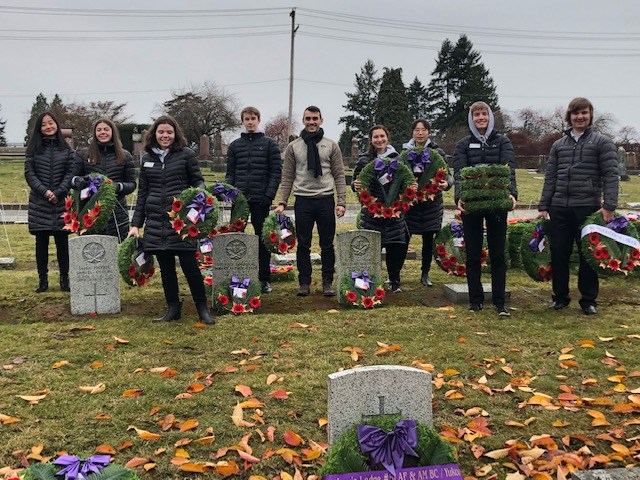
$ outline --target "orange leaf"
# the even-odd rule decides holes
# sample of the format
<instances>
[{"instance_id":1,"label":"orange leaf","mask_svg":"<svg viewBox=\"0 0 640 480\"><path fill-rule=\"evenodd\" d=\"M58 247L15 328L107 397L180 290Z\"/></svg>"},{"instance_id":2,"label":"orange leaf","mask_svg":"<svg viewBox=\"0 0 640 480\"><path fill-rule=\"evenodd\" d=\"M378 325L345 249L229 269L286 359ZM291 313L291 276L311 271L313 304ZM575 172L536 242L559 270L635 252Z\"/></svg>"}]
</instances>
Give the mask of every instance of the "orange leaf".
<instances>
[{"instance_id":1,"label":"orange leaf","mask_svg":"<svg viewBox=\"0 0 640 480\"><path fill-rule=\"evenodd\" d=\"M274 441L275 427L271 426L270 425L267 429L267 437L272 444Z\"/></svg>"},{"instance_id":2,"label":"orange leaf","mask_svg":"<svg viewBox=\"0 0 640 480\"><path fill-rule=\"evenodd\" d=\"M322 417L324 418L318 418L318 423L319 427L324 427L322 426L327 425L328 421L327 418Z\"/></svg>"},{"instance_id":3,"label":"orange leaf","mask_svg":"<svg viewBox=\"0 0 640 480\"><path fill-rule=\"evenodd\" d=\"M300 436L296 433L290 430L286 430L283 435L284 440L288 445L293 446L298 446L302 443L304 443L304 442L301 436Z\"/></svg>"},{"instance_id":4,"label":"orange leaf","mask_svg":"<svg viewBox=\"0 0 640 480\"><path fill-rule=\"evenodd\" d=\"M507 456L511 450L511 448L504 448L502 449L494 450L490 452L486 453L484 453L484 456L497 460L498 459L503 458Z\"/></svg>"},{"instance_id":5,"label":"orange leaf","mask_svg":"<svg viewBox=\"0 0 640 480\"><path fill-rule=\"evenodd\" d=\"M161 435L157 434L141 429L138 428L134 426L129 426L127 430L134 429L138 435L138 436L144 440L153 441L155 441L161 438Z\"/></svg>"},{"instance_id":6,"label":"orange leaf","mask_svg":"<svg viewBox=\"0 0 640 480\"><path fill-rule=\"evenodd\" d=\"M181 448L176 448L175 455L177 457L188 459L190 456L188 452L185 449Z\"/></svg>"},{"instance_id":7,"label":"orange leaf","mask_svg":"<svg viewBox=\"0 0 640 480\"><path fill-rule=\"evenodd\" d=\"M108 455L114 455L117 453L116 452L115 448L110 445L104 444L97 446L96 449L96 453Z\"/></svg>"},{"instance_id":8,"label":"orange leaf","mask_svg":"<svg viewBox=\"0 0 640 480\"><path fill-rule=\"evenodd\" d=\"M104 365L104 363L100 361L94 361L90 366L90 368L95 369L102 368Z\"/></svg>"},{"instance_id":9,"label":"orange leaf","mask_svg":"<svg viewBox=\"0 0 640 480\"><path fill-rule=\"evenodd\" d=\"M149 411L148 415L151 416L153 416L154 415L160 411L160 407L159 406L155 406Z\"/></svg>"},{"instance_id":10,"label":"orange leaf","mask_svg":"<svg viewBox=\"0 0 640 480\"><path fill-rule=\"evenodd\" d=\"M58 369L64 366L69 365L69 363L67 360L63 360L54 363L51 368L54 369Z\"/></svg>"},{"instance_id":11,"label":"orange leaf","mask_svg":"<svg viewBox=\"0 0 640 480\"><path fill-rule=\"evenodd\" d=\"M235 387L235 391L240 393L243 397L247 397L252 395L252 391L250 387L246 385L236 385Z\"/></svg>"},{"instance_id":12,"label":"orange leaf","mask_svg":"<svg viewBox=\"0 0 640 480\"><path fill-rule=\"evenodd\" d=\"M552 426L557 427L559 428L568 426L569 424L569 423L564 421L558 420L557 420L552 423Z\"/></svg>"},{"instance_id":13,"label":"orange leaf","mask_svg":"<svg viewBox=\"0 0 640 480\"><path fill-rule=\"evenodd\" d=\"M119 445L118 450L121 451L132 446L133 444L131 441L127 440L125 441L124 441Z\"/></svg>"},{"instance_id":14,"label":"orange leaf","mask_svg":"<svg viewBox=\"0 0 640 480\"><path fill-rule=\"evenodd\" d=\"M138 397L143 393L143 389L129 389L124 391L122 396L126 398L129 398Z\"/></svg>"},{"instance_id":15,"label":"orange leaf","mask_svg":"<svg viewBox=\"0 0 640 480\"><path fill-rule=\"evenodd\" d=\"M260 459L248 453L241 450L236 451L240 457L248 462L253 463L257 463L261 460Z\"/></svg>"},{"instance_id":16,"label":"orange leaf","mask_svg":"<svg viewBox=\"0 0 640 480\"><path fill-rule=\"evenodd\" d=\"M149 471L155 468L156 467L156 463L155 463L149 462L151 463L146 463L143 467L143 468L145 471Z\"/></svg>"},{"instance_id":17,"label":"orange leaf","mask_svg":"<svg viewBox=\"0 0 640 480\"><path fill-rule=\"evenodd\" d=\"M143 465L149 461L149 458L138 457L134 457L128 461L124 466L124 467L128 469L132 469L137 467Z\"/></svg>"},{"instance_id":18,"label":"orange leaf","mask_svg":"<svg viewBox=\"0 0 640 480\"><path fill-rule=\"evenodd\" d=\"M163 378L169 378L174 376L177 375L177 370L169 368L162 372L160 376Z\"/></svg>"},{"instance_id":19,"label":"orange leaf","mask_svg":"<svg viewBox=\"0 0 640 480\"><path fill-rule=\"evenodd\" d=\"M189 393L196 393L201 391L205 389L205 385L204 385L200 383L194 383L188 386L186 391Z\"/></svg>"},{"instance_id":20,"label":"orange leaf","mask_svg":"<svg viewBox=\"0 0 640 480\"><path fill-rule=\"evenodd\" d=\"M106 413L100 413L94 418L101 420L107 420L112 418L110 414Z\"/></svg>"},{"instance_id":21,"label":"orange leaf","mask_svg":"<svg viewBox=\"0 0 640 480\"><path fill-rule=\"evenodd\" d=\"M168 414L162 419L164 420L159 421L158 424L162 429L163 431L167 431L168 430L173 426L176 421L175 416L172 414Z\"/></svg>"},{"instance_id":22,"label":"orange leaf","mask_svg":"<svg viewBox=\"0 0 640 480\"><path fill-rule=\"evenodd\" d=\"M215 435L211 435L211 436L204 437L196 439L195 442L201 445L207 445L213 443L213 442L215 439Z\"/></svg>"},{"instance_id":23,"label":"orange leaf","mask_svg":"<svg viewBox=\"0 0 640 480\"><path fill-rule=\"evenodd\" d=\"M256 399L250 399L239 403L242 409L255 408L259 408L264 406L264 404L258 400Z\"/></svg>"},{"instance_id":24,"label":"orange leaf","mask_svg":"<svg viewBox=\"0 0 640 480\"><path fill-rule=\"evenodd\" d=\"M515 427L521 428L525 428L527 426L522 423L514 421L509 420L505 422L505 425Z\"/></svg>"},{"instance_id":25,"label":"orange leaf","mask_svg":"<svg viewBox=\"0 0 640 480\"><path fill-rule=\"evenodd\" d=\"M472 443L471 448L471 450L473 454L476 459L480 458L484 453L486 449L482 446L478 444Z\"/></svg>"},{"instance_id":26,"label":"orange leaf","mask_svg":"<svg viewBox=\"0 0 640 480\"><path fill-rule=\"evenodd\" d=\"M279 390L272 391L270 394L271 397L277 399L287 399L291 393L292 392L289 392L284 389L277 389Z\"/></svg>"},{"instance_id":27,"label":"orange leaf","mask_svg":"<svg viewBox=\"0 0 640 480\"><path fill-rule=\"evenodd\" d=\"M179 466L179 469L183 471L194 473L204 473L210 470L209 469L204 463L187 462Z\"/></svg>"},{"instance_id":28,"label":"orange leaf","mask_svg":"<svg viewBox=\"0 0 640 480\"><path fill-rule=\"evenodd\" d=\"M180 431L183 432L193 429L197 428L199 426L199 422L194 419L190 419L185 421L180 425Z\"/></svg>"},{"instance_id":29,"label":"orange leaf","mask_svg":"<svg viewBox=\"0 0 640 480\"><path fill-rule=\"evenodd\" d=\"M232 461L224 462L226 461L221 461L216 464L215 468L218 473L223 476L236 475L240 473L240 470L236 462Z\"/></svg>"}]
</instances>

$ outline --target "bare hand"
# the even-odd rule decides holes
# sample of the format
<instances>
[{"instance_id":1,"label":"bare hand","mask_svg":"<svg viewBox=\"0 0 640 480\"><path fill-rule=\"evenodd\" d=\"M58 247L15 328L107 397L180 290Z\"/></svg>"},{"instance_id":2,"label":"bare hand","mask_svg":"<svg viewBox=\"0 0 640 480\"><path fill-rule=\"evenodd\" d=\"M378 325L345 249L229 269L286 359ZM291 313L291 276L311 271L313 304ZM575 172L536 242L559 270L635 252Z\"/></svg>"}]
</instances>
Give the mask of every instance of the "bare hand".
<instances>
[{"instance_id":1,"label":"bare hand","mask_svg":"<svg viewBox=\"0 0 640 480\"><path fill-rule=\"evenodd\" d=\"M284 212L285 206L281 204L279 204L274 210L274 212L278 214L282 214Z\"/></svg>"},{"instance_id":2,"label":"bare hand","mask_svg":"<svg viewBox=\"0 0 640 480\"><path fill-rule=\"evenodd\" d=\"M338 205L335 208L336 214L338 218L343 217L345 213L346 210L344 206Z\"/></svg>"},{"instance_id":3,"label":"bare hand","mask_svg":"<svg viewBox=\"0 0 640 480\"><path fill-rule=\"evenodd\" d=\"M52 203L57 203L57 198L55 194L50 190L47 190L45 193L45 197L48 198L46 199Z\"/></svg>"},{"instance_id":4,"label":"bare hand","mask_svg":"<svg viewBox=\"0 0 640 480\"><path fill-rule=\"evenodd\" d=\"M509 197L512 202L512 206L510 210L511 211L515 210L517 202L516 198L512 195L509 196Z\"/></svg>"},{"instance_id":5,"label":"bare hand","mask_svg":"<svg viewBox=\"0 0 640 480\"><path fill-rule=\"evenodd\" d=\"M601 213L604 221L606 222L604 223L608 223L612 221L614 217L614 211L608 210L604 208L599 209L596 213Z\"/></svg>"},{"instance_id":6,"label":"bare hand","mask_svg":"<svg viewBox=\"0 0 640 480\"><path fill-rule=\"evenodd\" d=\"M359 192L361 188L361 183L360 179L357 179L352 182L352 185L356 192Z\"/></svg>"},{"instance_id":7,"label":"bare hand","mask_svg":"<svg viewBox=\"0 0 640 480\"><path fill-rule=\"evenodd\" d=\"M139 237L139 228L137 227L131 227L128 233L127 237Z\"/></svg>"},{"instance_id":8,"label":"bare hand","mask_svg":"<svg viewBox=\"0 0 640 480\"><path fill-rule=\"evenodd\" d=\"M548 211L539 211L537 217L535 218L541 218L545 220L547 220L549 219L549 215Z\"/></svg>"},{"instance_id":9,"label":"bare hand","mask_svg":"<svg viewBox=\"0 0 640 480\"><path fill-rule=\"evenodd\" d=\"M457 207L461 214L466 214L466 212L464 209L464 204L462 200L460 198L458 201Z\"/></svg>"},{"instance_id":10,"label":"bare hand","mask_svg":"<svg viewBox=\"0 0 640 480\"><path fill-rule=\"evenodd\" d=\"M437 187L438 185L438 190L443 191L448 187L448 182L445 180L441 180L440 182L439 180Z\"/></svg>"}]
</instances>

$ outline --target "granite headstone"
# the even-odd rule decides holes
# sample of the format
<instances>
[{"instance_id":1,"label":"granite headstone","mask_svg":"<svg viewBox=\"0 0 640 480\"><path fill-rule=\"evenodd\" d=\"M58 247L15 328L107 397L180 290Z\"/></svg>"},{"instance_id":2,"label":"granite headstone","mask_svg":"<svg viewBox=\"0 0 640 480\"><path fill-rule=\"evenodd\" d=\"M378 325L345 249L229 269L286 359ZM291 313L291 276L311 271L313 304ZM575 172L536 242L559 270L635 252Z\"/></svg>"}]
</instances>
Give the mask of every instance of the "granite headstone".
<instances>
[{"instance_id":1,"label":"granite headstone","mask_svg":"<svg viewBox=\"0 0 640 480\"><path fill-rule=\"evenodd\" d=\"M341 289L341 283L345 274L349 274L354 271L361 272L366 269L370 276L375 276L382 284L381 273L381 236L379 232L371 230L352 230L344 232L337 233L337 240L336 271L337 281L338 301L342 302Z\"/></svg>"},{"instance_id":2,"label":"granite headstone","mask_svg":"<svg viewBox=\"0 0 640 480\"><path fill-rule=\"evenodd\" d=\"M255 235L235 232L217 235L212 238L212 250L211 254L214 259L212 270L212 275L214 291L218 283L229 280L233 276L244 279L249 278L251 283L258 282L258 254L259 238Z\"/></svg>"},{"instance_id":3,"label":"granite headstone","mask_svg":"<svg viewBox=\"0 0 640 480\"><path fill-rule=\"evenodd\" d=\"M572 472L571 480L640 480L640 468L635 467L633 468L613 468L605 469L583 470Z\"/></svg>"}]
</instances>

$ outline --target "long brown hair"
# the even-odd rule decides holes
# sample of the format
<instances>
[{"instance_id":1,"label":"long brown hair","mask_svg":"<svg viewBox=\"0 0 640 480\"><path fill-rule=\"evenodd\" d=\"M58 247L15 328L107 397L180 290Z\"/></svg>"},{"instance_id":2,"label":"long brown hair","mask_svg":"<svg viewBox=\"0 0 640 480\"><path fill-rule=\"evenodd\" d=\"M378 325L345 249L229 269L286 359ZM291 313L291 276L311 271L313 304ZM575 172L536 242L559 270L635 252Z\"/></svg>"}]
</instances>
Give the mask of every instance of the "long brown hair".
<instances>
[{"instance_id":1,"label":"long brown hair","mask_svg":"<svg viewBox=\"0 0 640 480\"><path fill-rule=\"evenodd\" d=\"M101 163L101 156L98 145L99 143L96 137L96 128L101 123L108 125L112 131L112 137L111 141L114 147L116 158L116 164L120 165L125 162L125 156L119 132L113 121L107 118L102 118L94 123L92 133L93 131L93 137L89 145L87 156L89 163L97 164Z\"/></svg>"},{"instance_id":2,"label":"long brown hair","mask_svg":"<svg viewBox=\"0 0 640 480\"><path fill-rule=\"evenodd\" d=\"M187 141L180 127L177 122L172 116L166 115L162 115L154 122L150 130L147 132L145 142L145 150L150 152L152 148L159 148L160 146L157 141L156 136L156 132L160 124L169 124L174 128L175 136L174 143L170 146L174 150L179 150L187 146Z\"/></svg>"},{"instance_id":3,"label":"long brown hair","mask_svg":"<svg viewBox=\"0 0 640 480\"><path fill-rule=\"evenodd\" d=\"M30 156L43 153L44 149L43 142L44 138L41 131L42 123L45 116L49 115L56 124L57 128L55 136L57 143L56 149L63 151L70 148L62 134L60 123L54 113L50 111L45 111L40 114L35 121L32 132L27 147L26 154Z\"/></svg>"},{"instance_id":4,"label":"long brown hair","mask_svg":"<svg viewBox=\"0 0 640 480\"><path fill-rule=\"evenodd\" d=\"M375 158L376 156L376 150L371 141L373 133L375 130L382 129L387 134L388 140L390 140L389 135L389 130L383 125L374 125L374 126L370 128L368 136L369 140L369 144L368 148L367 153L371 158Z\"/></svg>"}]
</instances>

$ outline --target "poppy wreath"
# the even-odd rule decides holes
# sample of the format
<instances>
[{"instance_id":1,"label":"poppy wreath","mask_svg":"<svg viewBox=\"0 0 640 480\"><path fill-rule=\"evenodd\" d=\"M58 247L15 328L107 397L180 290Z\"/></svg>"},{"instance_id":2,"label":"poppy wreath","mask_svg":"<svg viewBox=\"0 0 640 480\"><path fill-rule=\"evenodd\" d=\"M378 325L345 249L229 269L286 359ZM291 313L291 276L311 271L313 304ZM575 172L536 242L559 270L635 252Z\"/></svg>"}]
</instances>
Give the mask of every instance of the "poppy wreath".
<instances>
[{"instance_id":1,"label":"poppy wreath","mask_svg":"<svg viewBox=\"0 0 640 480\"><path fill-rule=\"evenodd\" d=\"M72 194L67 196L65 200L65 211L62 215L65 226L62 228L81 235L86 234L97 234L103 231L111 217L116 199L115 186L110 178L95 172L82 178L87 182L87 187L83 189L74 189Z\"/></svg>"},{"instance_id":2,"label":"poppy wreath","mask_svg":"<svg viewBox=\"0 0 640 480\"><path fill-rule=\"evenodd\" d=\"M345 274L340 284L340 292L339 301L341 304L370 309L380 305L385 296L385 291L376 276L370 276L366 270L359 272L354 271L349 274Z\"/></svg>"},{"instance_id":3,"label":"poppy wreath","mask_svg":"<svg viewBox=\"0 0 640 480\"><path fill-rule=\"evenodd\" d=\"M249 205L247 200L243 193L235 187L229 184L221 182L217 182L213 185L205 189L216 198L221 207L227 205L231 204L231 217L229 223L215 226L210 232L210 236L233 232L243 232L247 224L249 213Z\"/></svg>"},{"instance_id":4,"label":"poppy wreath","mask_svg":"<svg viewBox=\"0 0 640 480\"><path fill-rule=\"evenodd\" d=\"M130 286L145 286L150 278L154 275L155 272L153 255L144 252L144 244L142 239L134 236L127 238L120 244L118 254L118 266L120 275L126 284Z\"/></svg>"},{"instance_id":5,"label":"poppy wreath","mask_svg":"<svg viewBox=\"0 0 640 480\"><path fill-rule=\"evenodd\" d=\"M62 454L50 462L42 463L33 463L27 468L21 471L17 478L30 480L35 479L50 479L67 480L84 479L89 478L93 480L120 479L118 480L138 480L139 478L134 471L110 462L112 458L111 455L99 454L83 459L73 455Z\"/></svg>"},{"instance_id":6,"label":"poppy wreath","mask_svg":"<svg viewBox=\"0 0 640 480\"><path fill-rule=\"evenodd\" d=\"M523 231L520 237L520 257L523 268L532 279L540 282L552 280L553 277L551 263L551 245L549 237L550 220L540 220L537 222L524 224Z\"/></svg>"},{"instance_id":7,"label":"poppy wreath","mask_svg":"<svg viewBox=\"0 0 640 480\"><path fill-rule=\"evenodd\" d=\"M295 227L290 217L283 214L273 213L267 216L263 224L262 236L262 240L264 244L270 252L278 254L285 254L293 250L296 246Z\"/></svg>"},{"instance_id":8,"label":"poppy wreath","mask_svg":"<svg viewBox=\"0 0 640 480\"><path fill-rule=\"evenodd\" d=\"M520 249L521 247L521 240L523 235L527 229L527 226L536 221L535 219L527 218L515 218L507 220L507 234L508 250L510 262L513 268L522 268L522 262Z\"/></svg>"},{"instance_id":9,"label":"poppy wreath","mask_svg":"<svg viewBox=\"0 0 640 480\"><path fill-rule=\"evenodd\" d=\"M273 264L270 264L270 269L271 281L274 282L295 280L295 267L292 265L283 265L277 266Z\"/></svg>"},{"instance_id":10,"label":"poppy wreath","mask_svg":"<svg viewBox=\"0 0 640 480\"><path fill-rule=\"evenodd\" d=\"M611 222L605 223L601 213L594 213L586 219L582 226L581 235L582 252L590 266L600 275L604 276L619 275L625 276L634 271L640 262L640 242L638 238L638 232L633 222L629 221L626 216L616 216Z\"/></svg>"},{"instance_id":11,"label":"poppy wreath","mask_svg":"<svg viewBox=\"0 0 640 480\"><path fill-rule=\"evenodd\" d=\"M463 225L459 222L455 220L445 225L436 235L434 241L434 257L438 266L449 275L464 277L466 276L466 251L463 233ZM485 265L487 260L487 252L483 247L482 256L482 264Z\"/></svg>"},{"instance_id":12,"label":"poppy wreath","mask_svg":"<svg viewBox=\"0 0 640 480\"><path fill-rule=\"evenodd\" d=\"M195 254L196 258L207 294L208 297L212 294L213 282L213 274L212 269L214 260L211 254L212 246L211 239L208 237L198 240L198 250Z\"/></svg>"},{"instance_id":13,"label":"poppy wreath","mask_svg":"<svg viewBox=\"0 0 640 480\"><path fill-rule=\"evenodd\" d=\"M460 187L460 197L464 205L465 211L469 213L488 212L503 210L507 211L513 209L513 203L510 197L510 168L506 165L497 164L493 165L485 165L461 168L460 173L461 178Z\"/></svg>"},{"instance_id":14,"label":"poppy wreath","mask_svg":"<svg viewBox=\"0 0 640 480\"><path fill-rule=\"evenodd\" d=\"M190 187L182 192L178 198L174 198L171 209L168 213L173 229L184 239L198 239L206 237L217 223L218 212L216 199L209 193L205 190L200 188Z\"/></svg>"},{"instance_id":15,"label":"poppy wreath","mask_svg":"<svg viewBox=\"0 0 640 480\"><path fill-rule=\"evenodd\" d=\"M251 282L249 278L245 278L241 279L235 276L230 278L217 284L213 297L215 310L220 314L230 312L236 315L247 313L252 313L261 306L261 302L260 298L261 288L259 282Z\"/></svg>"},{"instance_id":16,"label":"poppy wreath","mask_svg":"<svg viewBox=\"0 0 640 480\"><path fill-rule=\"evenodd\" d=\"M391 159L378 157L363 168L358 177L361 183L361 188L359 194L359 201L364 209L375 218L398 218L402 213L406 213L416 200L417 192L412 186L415 181L412 171L404 163L398 162L397 158ZM371 189L375 182L379 183L379 178L386 174L390 175L391 179L387 185L382 186L383 198L381 199L372 196Z\"/></svg>"},{"instance_id":17,"label":"poppy wreath","mask_svg":"<svg viewBox=\"0 0 640 480\"><path fill-rule=\"evenodd\" d=\"M447 173L447 166L445 161L437 150L426 147L416 147L404 151L400 154L400 158L404 163L413 173L418 185L416 193L416 202L433 201L440 191L438 187L438 182L446 179Z\"/></svg>"}]
</instances>

